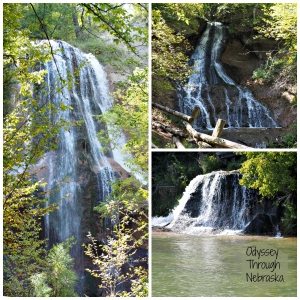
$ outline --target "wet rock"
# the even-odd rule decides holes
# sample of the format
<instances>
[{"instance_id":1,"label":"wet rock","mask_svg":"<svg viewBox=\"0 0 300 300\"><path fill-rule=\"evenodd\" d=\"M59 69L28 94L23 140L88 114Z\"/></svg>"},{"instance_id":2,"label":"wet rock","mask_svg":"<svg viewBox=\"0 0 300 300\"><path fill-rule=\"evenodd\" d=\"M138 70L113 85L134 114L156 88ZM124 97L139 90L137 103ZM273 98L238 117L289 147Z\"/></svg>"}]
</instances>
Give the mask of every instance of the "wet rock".
<instances>
[{"instance_id":1,"label":"wet rock","mask_svg":"<svg viewBox=\"0 0 300 300\"><path fill-rule=\"evenodd\" d=\"M164 226L152 226L152 231L159 232L170 232L172 231L168 228L165 227L168 225L170 224L168 224Z\"/></svg>"},{"instance_id":2,"label":"wet rock","mask_svg":"<svg viewBox=\"0 0 300 300\"><path fill-rule=\"evenodd\" d=\"M246 234L261 235L275 235L276 233L275 227L272 223L272 217L266 214L258 214L249 224L244 230L245 235Z\"/></svg>"}]
</instances>

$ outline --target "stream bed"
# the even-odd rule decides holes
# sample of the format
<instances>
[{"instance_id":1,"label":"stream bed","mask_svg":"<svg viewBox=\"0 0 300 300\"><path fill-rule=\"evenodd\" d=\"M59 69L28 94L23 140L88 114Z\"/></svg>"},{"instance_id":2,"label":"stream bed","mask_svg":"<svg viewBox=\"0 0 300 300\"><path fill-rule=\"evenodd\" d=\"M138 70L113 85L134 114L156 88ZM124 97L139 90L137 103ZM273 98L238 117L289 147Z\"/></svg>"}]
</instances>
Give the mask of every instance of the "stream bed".
<instances>
[{"instance_id":1,"label":"stream bed","mask_svg":"<svg viewBox=\"0 0 300 300\"><path fill-rule=\"evenodd\" d=\"M152 236L152 297L183 297L218 296L233 297L284 296L297 297L297 238L280 238L261 236L239 236L235 235L227 236L198 236L186 235L164 232L154 232ZM284 282L252 282L249 278L250 273L256 274L262 270L250 270L250 266L245 259L253 259L257 261L272 260L279 262L276 269L267 270L271 276L282 271L277 269L286 266L286 271L283 276ZM279 249L279 256L270 257L246 256L247 249L249 254L251 250L264 250L266 254Z\"/></svg>"}]
</instances>

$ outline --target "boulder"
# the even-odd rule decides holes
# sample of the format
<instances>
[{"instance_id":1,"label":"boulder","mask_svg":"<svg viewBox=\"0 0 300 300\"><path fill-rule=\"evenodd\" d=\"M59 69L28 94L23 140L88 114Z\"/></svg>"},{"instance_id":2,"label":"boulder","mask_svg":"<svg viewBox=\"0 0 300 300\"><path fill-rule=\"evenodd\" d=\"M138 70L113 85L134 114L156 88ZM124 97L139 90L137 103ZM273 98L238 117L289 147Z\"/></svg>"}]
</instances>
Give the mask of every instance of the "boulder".
<instances>
[{"instance_id":1,"label":"boulder","mask_svg":"<svg viewBox=\"0 0 300 300\"><path fill-rule=\"evenodd\" d=\"M252 74L252 73L255 69L259 67L259 60L257 56L252 52L246 48L240 40L235 38L233 38L229 40L226 48L222 55L222 62L232 67L235 67L243 69L247 69L247 74Z\"/></svg>"},{"instance_id":2,"label":"boulder","mask_svg":"<svg viewBox=\"0 0 300 300\"><path fill-rule=\"evenodd\" d=\"M246 227L243 232L246 234L253 235L274 235L276 234L276 230L271 220L272 216L265 214L260 213L262 214L257 214L254 218Z\"/></svg>"}]
</instances>

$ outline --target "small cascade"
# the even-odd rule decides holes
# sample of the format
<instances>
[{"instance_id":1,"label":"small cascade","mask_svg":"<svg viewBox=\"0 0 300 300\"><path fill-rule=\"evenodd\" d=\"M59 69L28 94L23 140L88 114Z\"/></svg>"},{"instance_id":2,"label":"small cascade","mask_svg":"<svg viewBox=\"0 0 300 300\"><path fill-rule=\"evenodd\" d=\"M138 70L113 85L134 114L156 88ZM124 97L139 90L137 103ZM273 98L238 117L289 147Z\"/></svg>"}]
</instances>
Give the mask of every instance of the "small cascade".
<instances>
[{"instance_id":1,"label":"small cascade","mask_svg":"<svg viewBox=\"0 0 300 300\"><path fill-rule=\"evenodd\" d=\"M224 119L229 127L276 127L277 125L271 116L267 108L256 100L250 91L246 88L235 83L227 74L221 59L222 54L225 48L228 33L226 27L220 23L216 22L214 23L208 23L199 43L190 59L190 63L194 65L194 71L189 79L187 86L182 86L178 91L179 104L181 112L190 115L195 106L199 106L200 110L199 115L194 124L194 128L211 129L215 126L218 118Z\"/></svg>"},{"instance_id":2,"label":"small cascade","mask_svg":"<svg viewBox=\"0 0 300 300\"><path fill-rule=\"evenodd\" d=\"M280 233L279 226L277 225L275 226L276 232L276 236L274 237L278 238L282 238L281 231Z\"/></svg>"},{"instance_id":3,"label":"small cascade","mask_svg":"<svg viewBox=\"0 0 300 300\"><path fill-rule=\"evenodd\" d=\"M258 215L267 215L269 219L275 220L276 210L266 201L260 202L259 197L256 191L240 185L238 181L240 176L237 171L226 172L224 171L217 171L209 174L199 175L193 179L187 187L178 205L168 217L164 219L154 219L154 224L164 226L166 219L171 223L166 227L175 232L195 235L210 234L236 234L242 232ZM271 224L273 230L273 225Z\"/></svg>"}]
</instances>

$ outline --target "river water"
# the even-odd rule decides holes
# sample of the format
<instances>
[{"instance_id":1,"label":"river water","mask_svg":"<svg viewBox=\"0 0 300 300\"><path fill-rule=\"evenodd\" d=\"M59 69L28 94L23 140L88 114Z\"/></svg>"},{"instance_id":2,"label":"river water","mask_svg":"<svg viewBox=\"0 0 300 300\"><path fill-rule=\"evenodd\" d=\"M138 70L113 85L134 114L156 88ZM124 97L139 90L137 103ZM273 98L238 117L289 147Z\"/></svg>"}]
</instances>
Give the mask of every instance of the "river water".
<instances>
[{"instance_id":1,"label":"river water","mask_svg":"<svg viewBox=\"0 0 300 300\"><path fill-rule=\"evenodd\" d=\"M171 233L162 233L154 232L152 238L152 297L177 297L224 296L229 297L234 296L238 297L249 296L288 296L297 297L297 280L296 276L297 266L297 238L279 238L255 236L200 236L182 235ZM279 249L279 254L276 259L282 267L287 266L286 274L282 271L284 282L251 282L248 276L248 283L246 280L246 273L250 273L257 274L258 270L250 270L250 265L245 264L246 259L256 259L256 261L264 261L264 257L246 256L247 248L260 250L261 249ZM276 271L267 270L270 275L275 273L280 274L279 266Z\"/></svg>"}]
</instances>

